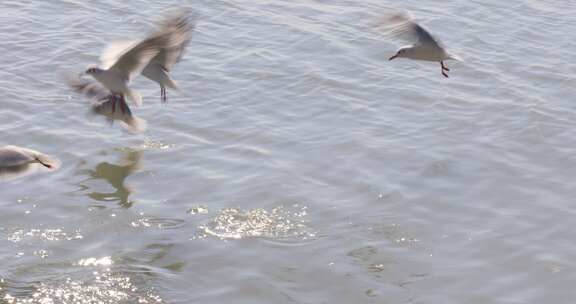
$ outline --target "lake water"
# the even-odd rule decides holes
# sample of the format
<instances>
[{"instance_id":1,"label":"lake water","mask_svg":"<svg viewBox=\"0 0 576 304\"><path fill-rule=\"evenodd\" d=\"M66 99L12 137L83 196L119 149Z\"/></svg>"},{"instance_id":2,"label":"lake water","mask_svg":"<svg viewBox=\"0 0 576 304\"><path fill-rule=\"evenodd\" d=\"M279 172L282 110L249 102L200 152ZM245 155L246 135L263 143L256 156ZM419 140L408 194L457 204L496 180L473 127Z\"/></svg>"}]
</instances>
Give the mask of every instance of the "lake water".
<instances>
[{"instance_id":1,"label":"lake water","mask_svg":"<svg viewBox=\"0 0 576 304\"><path fill-rule=\"evenodd\" d=\"M399 3L377 0L215 1L18 1L4 0L0 5L0 95L0 143L28 147L60 158L63 166L53 173L39 172L0 184L0 303L273 303L573 303L576 299L576 243L573 228L576 223L576 145L575 62L576 2L555 0L497 1L404 1L401 5L410 10L447 45L465 59L464 63L449 62L450 79L441 76L439 63L387 60L399 45L368 29L373 19ZM183 92L168 91L168 104L161 105L158 85L140 77L133 85L144 95L144 105L132 111L148 122L147 132L135 135L88 114L88 99L73 93L59 78L62 71L79 72L95 62L109 40L145 34L161 12L173 6L190 6L201 16L186 56L172 72Z\"/></svg>"}]
</instances>

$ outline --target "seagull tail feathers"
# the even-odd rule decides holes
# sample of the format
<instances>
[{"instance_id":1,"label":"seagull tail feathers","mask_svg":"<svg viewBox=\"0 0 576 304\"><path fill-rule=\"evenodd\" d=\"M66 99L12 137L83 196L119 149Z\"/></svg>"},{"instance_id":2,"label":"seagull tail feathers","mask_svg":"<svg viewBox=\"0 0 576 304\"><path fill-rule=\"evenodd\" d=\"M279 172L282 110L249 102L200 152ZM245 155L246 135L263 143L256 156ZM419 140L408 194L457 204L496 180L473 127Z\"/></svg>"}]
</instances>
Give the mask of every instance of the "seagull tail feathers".
<instances>
[{"instance_id":1,"label":"seagull tail feathers","mask_svg":"<svg viewBox=\"0 0 576 304\"><path fill-rule=\"evenodd\" d=\"M464 59L458 55L457 55L453 53L448 53L449 60L450 59L455 60L460 62L464 62Z\"/></svg>"},{"instance_id":2,"label":"seagull tail feathers","mask_svg":"<svg viewBox=\"0 0 576 304\"><path fill-rule=\"evenodd\" d=\"M165 86L175 90L180 91L180 90L177 84L173 79L168 76L164 84Z\"/></svg>"}]
</instances>

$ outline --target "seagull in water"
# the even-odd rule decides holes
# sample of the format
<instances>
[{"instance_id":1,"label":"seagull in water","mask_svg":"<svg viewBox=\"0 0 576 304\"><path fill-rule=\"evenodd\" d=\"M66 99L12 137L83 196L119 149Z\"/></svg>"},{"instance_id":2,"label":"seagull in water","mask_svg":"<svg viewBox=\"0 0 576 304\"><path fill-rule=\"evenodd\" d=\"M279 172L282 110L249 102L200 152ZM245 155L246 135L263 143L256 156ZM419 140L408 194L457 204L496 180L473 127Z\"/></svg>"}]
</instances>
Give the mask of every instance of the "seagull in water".
<instances>
[{"instance_id":1,"label":"seagull in water","mask_svg":"<svg viewBox=\"0 0 576 304\"><path fill-rule=\"evenodd\" d=\"M141 105L142 97L138 92L128 87L128 85L133 78L140 74L152 59L164 50L169 50L177 47L185 42L188 38L185 32L172 29L164 29L154 33L147 38L129 45L123 44L125 47L119 49L118 44L112 43L104 52L100 59L102 63L100 67L91 67L84 72L91 76L109 90L113 96L122 98L126 97L137 105Z\"/></svg>"},{"instance_id":2,"label":"seagull in water","mask_svg":"<svg viewBox=\"0 0 576 304\"><path fill-rule=\"evenodd\" d=\"M412 45L404 46L397 50L396 54L388 59L391 60L398 58L405 58L417 60L432 61L440 62L442 76L449 77L447 73L450 69L445 65L444 61L449 60L463 61L461 58L449 52L438 39L431 35L427 30L417 23L414 19L408 12L404 11L388 18L387 23L390 23L389 28L389 34L396 36L404 36L415 42Z\"/></svg>"},{"instance_id":3,"label":"seagull in water","mask_svg":"<svg viewBox=\"0 0 576 304\"><path fill-rule=\"evenodd\" d=\"M20 166L26 165L34 163L38 163L49 169L55 169L58 165L59 162L55 159L34 150L21 147L13 146L9 145L9 146L0 147L0 168L4 168Z\"/></svg>"},{"instance_id":4,"label":"seagull in water","mask_svg":"<svg viewBox=\"0 0 576 304\"><path fill-rule=\"evenodd\" d=\"M160 85L162 102L166 102L166 87L178 90L177 84L170 76L170 71L175 64L180 61L186 48L192 37L192 33L195 26L195 21L192 17L191 10L185 9L179 13L165 16L157 25L157 29L151 36L163 37L167 35L177 37L172 43L160 47L158 51L147 63L141 72L142 75ZM105 52L102 57L104 62L113 62L118 60L118 56L137 45L138 41L125 40L113 42Z\"/></svg>"}]
</instances>

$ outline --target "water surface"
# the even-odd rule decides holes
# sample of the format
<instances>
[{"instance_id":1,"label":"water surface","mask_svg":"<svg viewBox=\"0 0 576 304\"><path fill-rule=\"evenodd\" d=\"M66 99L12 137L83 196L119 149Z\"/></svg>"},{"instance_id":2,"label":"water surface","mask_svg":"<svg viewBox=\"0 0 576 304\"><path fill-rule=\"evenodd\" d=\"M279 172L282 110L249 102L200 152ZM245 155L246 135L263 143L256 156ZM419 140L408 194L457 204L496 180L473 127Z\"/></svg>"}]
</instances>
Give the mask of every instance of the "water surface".
<instances>
[{"instance_id":1,"label":"water surface","mask_svg":"<svg viewBox=\"0 0 576 304\"><path fill-rule=\"evenodd\" d=\"M149 122L147 132L135 135L90 114L87 100L72 93L58 77L62 70L80 71L97 60L108 40L146 33L160 12L183 1L58 1L3 1L0 5L0 93L0 144L22 145L57 157L64 163L56 173L39 173L0 183L0 303L23 303L571 303L574 299L576 248L573 241L576 153L574 93L576 66L573 60L576 5L569 1L408 1L402 3L467 62L449 62L451 79L441 77L439 64L387 60L399 45L367 29L371 21L395 1L203 1L190 4L201 16L188 53L173 73L183 93L168 91L168 103L161 106L158 85L140 78L133 84L144 95L144 105L132 111Z\"/></svg>"}]
</instances>

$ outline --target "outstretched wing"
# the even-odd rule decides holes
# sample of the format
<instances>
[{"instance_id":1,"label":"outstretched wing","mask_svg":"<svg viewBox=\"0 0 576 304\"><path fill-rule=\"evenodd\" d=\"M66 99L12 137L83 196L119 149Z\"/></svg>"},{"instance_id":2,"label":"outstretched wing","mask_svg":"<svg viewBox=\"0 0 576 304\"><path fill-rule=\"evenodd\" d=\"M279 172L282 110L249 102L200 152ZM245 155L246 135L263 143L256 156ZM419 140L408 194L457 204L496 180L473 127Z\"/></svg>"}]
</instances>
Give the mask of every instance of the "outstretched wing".
<instances>
[{"instance_id":1,"label":"outstretched wing","mask_svg":"<svg viewBox=\"0 0 576 304\"><path fill-rule=\"evenodd\" d=\"M141 40L131 40L125 39L127 40L115 40L110 43L102 53L100 57L101 68L108 69L115 64L122 55L137 45Z\"/></svg>"},{"instance_id":2,"label":"outstretched wing","mask_svg":"<svg viewBox=\"0 0 576 304\"><path fill-rule=\"evenodd\" d=\"M196 23L196 19L191 10L186 9L175 14L170 14L163 18L157 25L157 30L153 35L175 35L178 42L172 47L161 49L159 53L151 60L150 64L158 64L165 70L169 71L174 64L180 61L187 47L191 40Z\"/></svg>"},{"instance_id":3,"label":"outstretched wing","mask_svg":"<svg viewBox=\"0 0 576 304\"><path fill-rule=\"evenodd\" d=\"M141 72L154 56L155 56L163 49L169 49L180 45L186 38L184 33L176 33L158 32L135 44L127 50L122 53L110 67L109 70L112 71L124 79L131 80Z\"/></svg>"},{"instance_id":4,"label":"outstretched wing","mask_svg":"<svg viewBox=\"0 0 576 304\"><path fill-rule=\"evenodd\" d=\"M437 39L427 30L416 22L412 15L407 11L402 11L386 17L382 23L380 24L384 29L386 33L396 38L403 38L412 42L416 45L431 47L443 48L441 42Z\"/></svg>"},{"instance_id":5,"label":"outstretched wing","mask_svg":"<svg viewBox=\"0 0 576 304\"><path fill-rule=\"evenodd\" d=\"M121 77L129 81L139 74L153 57L158 54L161 48L167 44L165 37L151 37L137 43L127 50L123 52L109 68L109 70L114 72Z\"/></svg>"}]
</instances>

